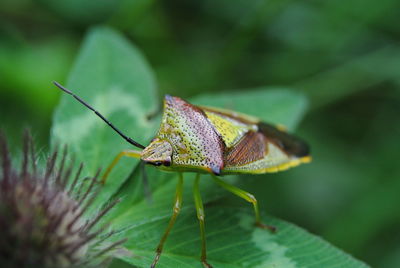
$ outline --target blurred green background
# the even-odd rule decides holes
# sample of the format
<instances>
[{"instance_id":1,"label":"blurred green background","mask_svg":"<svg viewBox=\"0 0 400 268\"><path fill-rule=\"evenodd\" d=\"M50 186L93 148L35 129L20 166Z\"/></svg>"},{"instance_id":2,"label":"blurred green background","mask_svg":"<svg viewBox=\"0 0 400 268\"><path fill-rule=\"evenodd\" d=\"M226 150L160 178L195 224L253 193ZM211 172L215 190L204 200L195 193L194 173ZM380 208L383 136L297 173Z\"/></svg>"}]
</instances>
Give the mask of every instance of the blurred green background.
<instances>
[{"instance_id":1,"label":"blurred green background","mask_svg":"<svg viewBox=\"0 0 400 268\"><path fill-rule=\"evenodd\" d=\"M284 86L307 94L311 107L297 132L312 145L314 163L290 171L273 175L244 177L240 184L258 197L263 210L273 215L294 223L320 236L374 267L391 268L400 267L400 167L400 31L400 2L395 0L351 0L347 1L331 0L318 1L292 0L221 0L217 1L205 0L114 0L81 1L75 0L1 0L0 5L0 126L10 138L14 147L18 145L23 127L30 126L43 151L47 151L52 112L61 93L50 84L53 79L64 83L85 32L93 25L108 25L122 32L140 48L156 73L161 97L166 93L186 98L204 92L228 91L261 86ZM228 198L226 202L237 202L241 204L241 200Z\"/></svg>"}]
</instances>

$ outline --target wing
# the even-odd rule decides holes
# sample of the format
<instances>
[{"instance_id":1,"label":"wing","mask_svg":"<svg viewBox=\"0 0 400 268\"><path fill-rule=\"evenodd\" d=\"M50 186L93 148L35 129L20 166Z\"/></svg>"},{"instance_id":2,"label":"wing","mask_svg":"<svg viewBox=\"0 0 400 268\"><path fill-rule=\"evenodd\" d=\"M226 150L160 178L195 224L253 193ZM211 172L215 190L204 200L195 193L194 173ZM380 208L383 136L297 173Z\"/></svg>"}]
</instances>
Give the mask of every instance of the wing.
<instances>
[{"instance_id":1,"label":"wing","mask_svg":"<svg viewBox=\"0 0 400 268\"><path fill-rule=\"evenodd\" d=\"M230 174L243 173L258 174L276 172L284 170L298 165L302 163L307 163L311 161L311 157L309 153L309 147L303 141L296 137L265 123L258 123L258 132L248 132L236 145L226 152L225 157L225 164L223 174Z\"/></svg>"},{"instance_id":2,"label":"wing","mask_svg":"<svg viewBox=\"0 0 400 268\"><path fill-rule=\"evenodd\" d=\"M250 131L256 131L258 130L256 118L237 113L229 110L207 107L200 107L204 112L209 120L224 142L227 149L228 149L234 146Z\"/></svg>"},{"instance_id":3,"label":"wing","mask_svg":"<svg viewBox=\"0 0 400 268\"><path fill-rule=\"evenodd\" d=\"M308 145L296 136L286 133L282 127L276 127L266 123L260 122L257 118L227 110L207 107L201 107L216 130L220 134L226 145L224 156L224 165L223 174L248 173L257 174L281 171L300 164L310 162L311 159Z\"/></svg>"}]
</instances>

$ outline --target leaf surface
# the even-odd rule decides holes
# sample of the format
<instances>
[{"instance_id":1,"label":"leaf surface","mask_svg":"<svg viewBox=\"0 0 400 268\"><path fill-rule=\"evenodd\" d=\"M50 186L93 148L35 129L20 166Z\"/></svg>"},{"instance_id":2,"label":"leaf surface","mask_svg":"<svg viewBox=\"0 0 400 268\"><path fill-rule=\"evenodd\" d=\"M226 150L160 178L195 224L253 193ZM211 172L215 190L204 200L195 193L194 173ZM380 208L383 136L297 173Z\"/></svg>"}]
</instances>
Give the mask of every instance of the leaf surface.
<instances>
[{"instance_id":1,"label":"leaf surface","mask_svg":"<svg viewBox=\"0 0 400 268\"><path fill-rule=\"evenodd\" d=\"M292 90L286 88L268 87L259 87L261 88L250 89L246 89L239 91L225 92L211 95L207 94L198 96L193 99L193 103L200 105L218 107L251 115L259 118L265 122L284 125L289 129L293 131L305 113L308 105L307 100L303 94L297 93Z\"/></svg>"},{"instance_id":2,"label":"leaf surface","mask_svg":"<svg viewBox=\"0 0 400 268\"><path fill-rule=\"evenodd\" d=\"M153 113L157 108L156 86L153 74L147 63L140 52L123 37L109 28L95 28L88 33L69 76L66 86L101 113L125 134L142 144L146 144L153 134L155 127L154 122L147 119L148 114ZM91 111L67 94L62 94L60 102L54 114L51 132L52 144L67 144L69 150L78 162L84 162L85 166L84 172L88 176L93 176L99 168L105 169L118 153L126 149L137 149L123 139ZM127 178L138 160L130 158L123 158L117 167L113 170L99 196L95 206L99 206L108 200Z\"/></svg>"}]
</instances>

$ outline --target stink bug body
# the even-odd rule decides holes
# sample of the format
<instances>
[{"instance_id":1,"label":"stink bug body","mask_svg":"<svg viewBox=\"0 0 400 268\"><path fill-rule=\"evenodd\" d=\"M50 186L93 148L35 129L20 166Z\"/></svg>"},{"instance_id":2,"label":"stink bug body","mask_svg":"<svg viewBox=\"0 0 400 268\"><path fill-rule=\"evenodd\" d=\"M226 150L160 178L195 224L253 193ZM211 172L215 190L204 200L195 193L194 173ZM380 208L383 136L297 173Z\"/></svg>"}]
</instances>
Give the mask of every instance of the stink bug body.
<instances>
[{"instance_id":1,"label":"stink bug body","mask_svg":"<svg viewBox=\"0 0 400 268\"><path fill-rule=\"evenodd\" d=\"M107 169L102 178L104 184L112 169L122 156L140 158L143 162L167 171L178 171L180 175L176 191L173 213L168 226L156 250L156 254L152 267L156 265L160 257L164 243L172 227L181 208L182 196L183 172L194 172L198 174L194 183L194 194L195 204L199 221L202 244L201 261L205 267L212 267L206 260L206 252L204 218L204 211L199 190L199 181L200 173L209 173L217 184L253 204L257 226L275 231L274 227L263 224L260 219L260 215L257 201L253 195L223 181L219 176L229 174L259 174L284 170L310 161L309 148L302 140L285 132L283 128L264 123L254 117L223 109L192 105L178 97L166 96L164 100L164 107L161 124L157 134L150 144L146 147L127 137L98 112L88 104L76 95L56 82L54 82L57 87L69 94L95 113L129 143L143 150L142 151L128 150L119 153Z\"/></svg>"}]
</instances>

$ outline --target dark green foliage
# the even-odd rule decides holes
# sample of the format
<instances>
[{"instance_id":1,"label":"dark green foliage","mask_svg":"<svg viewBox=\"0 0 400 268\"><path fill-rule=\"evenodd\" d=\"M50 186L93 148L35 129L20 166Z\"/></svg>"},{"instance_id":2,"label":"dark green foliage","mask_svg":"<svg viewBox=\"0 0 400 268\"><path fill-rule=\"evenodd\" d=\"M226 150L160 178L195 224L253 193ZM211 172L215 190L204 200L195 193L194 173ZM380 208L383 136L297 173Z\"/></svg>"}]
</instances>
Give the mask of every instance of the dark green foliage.
<instances>
[{"instance_id":1,"label":"dark green foliage","mask_svg":"<svg viewBox=\"0 0 400 268\"><path fill-rule=\"evenodd\" d=\"M146 114L156 110L164 93L180 96L196 103L230 108L260 116L266 121L285 124L305 138L310 142L314 159L313 163L283 173L261 176L240 177L237 183L257 196L265 212L294 223L320 236L374 267L395 268L400 267L398 226L400 221L397 205L400 201L399 188L400 167L397 163L400 156L399 128L400 108L399 79L400 75L398 11L400 4L397 0L372 1L296 1L292 0L274 1L257 0L253 1L182 1L122 0L113 2L99 1L83 4L79 1L19 1L5 0L0 5L0 125L16 145L22 127L28 124L33 128L35 137L42 145L42 151L47 152L52 111L57 102L57 92L51 83L52 79L61 82L91 101L125 132L146 145L157 127L157 118L146 122ZM93 137L74 143L74 134L84 129L63 127L57 136L53 125L52 142L70 142L80 158L89 161L88 172L92 175L98 164L107 165L117 151L130 147L82 106L64 96L54 119L58 125L75 116L89 120ZM101 194L104 201L116 194L126 197L115 213L130 217L146 207L136 169L132 180L125 180L137 162L131 159L122 162ZM149 176L153 189L165 196L164 216L156 230L161 232L170 211L174 179L155 172ZM209 190L208 179L204 176L204 200L210 201L222 196L217 203L231 206L234 213L250 213L251 209L239 199ZM197 228L189 192L184 201L188 207L175 229L176 234L186 223L194 235L189 252L198 254ZM104 103L101 95L116 94L109 89L137 96L132 105L130 100ZM111 27L92 30L85 42L68 81L67 76L84 36L95 22ZM250 98L265 89L272 90L261 93L267 101L261 104L232 103L233 97ZM113 37L120 38L111 28L119 30L130 40L115 42ZM157 233L148 242L148 248L156 246ZM214 203L205 209L208 217L216 209ZM104 34L108 36L103 43L92 41ZM92 51L83 61L85 48ZM118 48L116 52L103 53L109 48ZM151 68L142 61L143 56L149 60ZM187 187L191 188L192 179L188 179ZM133 42L141 52L131 48ZM117 224L124 224L122 215ZM177 237L171 236L170 246ZM210 229L219 224L210 223ZM75 78L81 74L86 79Z\"/></svg>"}]
</instances>

